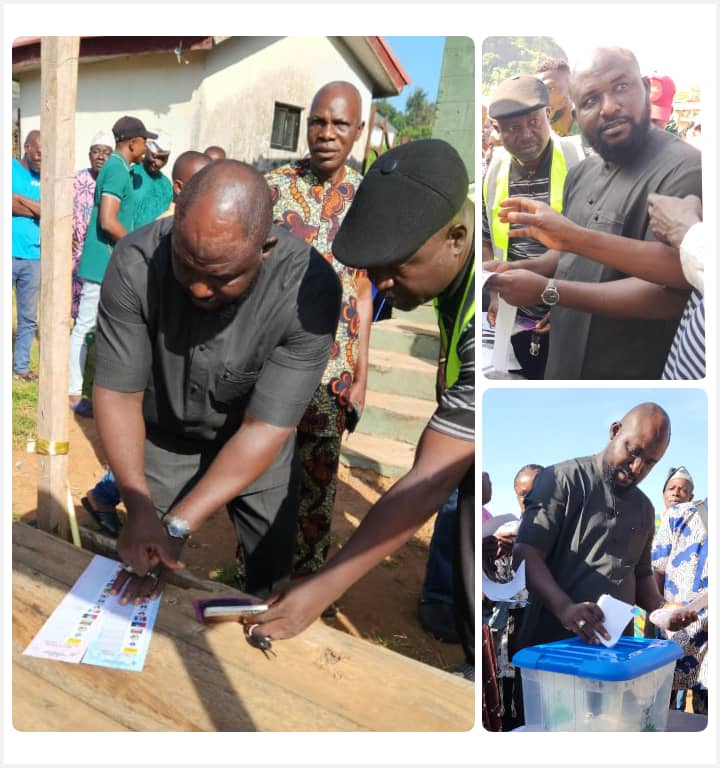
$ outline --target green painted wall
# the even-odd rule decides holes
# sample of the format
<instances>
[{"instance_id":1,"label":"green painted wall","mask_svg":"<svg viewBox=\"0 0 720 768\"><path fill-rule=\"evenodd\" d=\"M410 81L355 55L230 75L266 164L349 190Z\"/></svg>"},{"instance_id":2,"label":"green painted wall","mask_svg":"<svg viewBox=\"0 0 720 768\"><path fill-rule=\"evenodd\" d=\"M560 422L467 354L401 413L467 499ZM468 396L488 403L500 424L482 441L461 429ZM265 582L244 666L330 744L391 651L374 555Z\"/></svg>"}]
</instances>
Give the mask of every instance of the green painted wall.
<instances>
[{"instance_id":1,"label":"green painted wall","mask_svg":"<svg viewBox=\"0 0 720 768\"><path fill-rule=\"evenodd\" d=\"M473 39L465 37L446 37L437 102L437 108L432 132L433 138L440 138L453 145L464 160L471 184L475 180L475 52Z\"/></svg>"}]
</instances>

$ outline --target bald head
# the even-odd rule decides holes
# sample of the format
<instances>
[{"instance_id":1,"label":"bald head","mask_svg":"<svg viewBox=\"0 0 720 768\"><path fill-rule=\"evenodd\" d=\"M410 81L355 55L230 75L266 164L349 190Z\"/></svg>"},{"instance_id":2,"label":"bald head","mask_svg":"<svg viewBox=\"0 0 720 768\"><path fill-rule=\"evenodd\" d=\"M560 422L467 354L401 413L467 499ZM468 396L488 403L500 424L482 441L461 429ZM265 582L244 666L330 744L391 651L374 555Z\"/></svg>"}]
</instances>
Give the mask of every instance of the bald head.
<instances>
[{"instance_id":1,"label":"bald head","mask_svg":"<svg viewBox=\"0 0 720 768\"><path fill-rule=\"evenodd\" d=\"M200 209L212 212L216 218L226 219L239 224L245 233L246 239L259 245L267 238L272 221L272 202L269 188L263 176L249 165L233 160L222 160L208 163L191 177L183 187L183 194L177 205L175 215L176 224L182 226L185 219L194 217Z\"/></svg>"},{"instance_id":2,"label":"bald head","mask_svg":"<svg viewBox=\"0 0 720 768\"><path fill-rule=\"evenodd\" d=\"M211 162L210 158L206 154L191 150L179 155L174 164L172 170L172 175L174 198L176 199L182 190L184 186L194 175Z\"/></svg>"},{"instance_id":3,"label":"bald head","mask_svg":"<svg viewBox=\"0 0 720 768\"><path fill-rule=\"evenodd\" d=\"M344 99L356 109L359 117L362 107L362 102L360 92L352 83L345 81L332 81L322 86L316 93L311 104L311 112L315 109L319 101L329 96L339 96Z\"/></svg>"},{"instance_id":4,"label":"bald head","mask_svg":"<svg viewBox=\"0 0 720 768\"><path fill-rule=\"evenodd\" d=\"M612 67L621 66L633 73L639 78L641 77L640 66L634 53L628 49L617 47L597 47L585 51L575 60L570 79L570 86L571 96L576 100L575 90L585 77L590 76L597 76Z\"/></svg>"},{"instance_id":5,"label":"bald head","mask_svg":"<svg viewBox=\"0 0 720 768\"><path fill-rule=\"evenodd\" d=\"M669 444L671 433L670 419L665 410L655 403L647 402L634 407L619 421L613 422L610 428L610 438L602 457L603 470L606 480L611 482L617 492L627 490L641 481L662 458Z\"/></svg>"}]
</instances>

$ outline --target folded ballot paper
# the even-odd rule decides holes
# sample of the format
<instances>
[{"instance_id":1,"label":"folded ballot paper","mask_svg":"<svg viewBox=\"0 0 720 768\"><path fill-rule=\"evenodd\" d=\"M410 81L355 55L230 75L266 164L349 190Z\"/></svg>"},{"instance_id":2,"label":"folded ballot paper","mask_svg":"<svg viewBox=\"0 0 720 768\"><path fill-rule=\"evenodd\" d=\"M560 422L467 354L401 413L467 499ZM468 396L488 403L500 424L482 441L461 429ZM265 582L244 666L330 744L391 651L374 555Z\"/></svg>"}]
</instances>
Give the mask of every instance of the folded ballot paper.
<instances>
[{"instance_id":1,"label":"folded ballot paper","mask_svg":"<svg viewBox=\"0 0 720 768\"><path fill-rule=\"evenodd\" d=\"M597 604L603 612L604 616L603 624L605 628L610 635L610 640L606 640L596 632L596 635L603 645L607 647L612 647L617 643L625 628L633 618L633 606L606 594L602 594L597 601Z\"/></svg>"},{"instance_id":2,"label":"folded ballot paper","mask_svg":"<svg viewBox=\"0 0 720 768\"><path fill-rule=\"evenodd\" d=\"M24 651L26 655L66 662L88 664L132 671L141 671L148 651L161 598L146 600L137 605L131 603L120 605L119 596L110 594L111 587L123 565L114 560L96 555L71 589Z\"/></svg>"},{"instance_id":3,"label":"folded ballot paper","mask_svg":"<svg viewBox=\"0 0 720 768\"><path fill-rule=\"evenodd\" d=\"M687 611L693 611L697 612L708 606L708 595L706 590L700 594L692 601L681 608L671 609L658 609L654 611L649 615L649 619L654 625L663 630L668 630L671 621L677 616Z\"/></svg>"}]
</instances>

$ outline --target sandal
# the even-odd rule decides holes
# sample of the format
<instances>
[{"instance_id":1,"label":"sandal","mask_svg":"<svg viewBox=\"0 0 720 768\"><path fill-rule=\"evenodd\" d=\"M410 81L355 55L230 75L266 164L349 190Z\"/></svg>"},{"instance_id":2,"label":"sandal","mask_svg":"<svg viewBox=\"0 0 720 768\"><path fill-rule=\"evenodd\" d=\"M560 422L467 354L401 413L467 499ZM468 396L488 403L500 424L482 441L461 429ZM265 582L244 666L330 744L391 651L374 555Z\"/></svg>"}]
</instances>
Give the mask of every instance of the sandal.
<instances>
[{"instance_id":1,"label":"sandal","mask_svg":"<svg viewBox=\"0 0 720 768\"><path fill-rule=\"evenodd\" d=\"M122 521L115 510L105 510L95 509L92 505L88 497L82 497L81 503L84 508L93 518L103 531L114 537L118 535L122 526Z\"/></svg>"},{"instance_id":2,"label":"sandal","mask_svg":"<svg viewBox=\"0 0 720 768\"><path fill-rule=\"evenodd\" d=\"M94 414L92 401L86 398L83 398L74 405L70 405L70 410L78 416L86 418L93 418Z\"/></svg>"}]
</instances>

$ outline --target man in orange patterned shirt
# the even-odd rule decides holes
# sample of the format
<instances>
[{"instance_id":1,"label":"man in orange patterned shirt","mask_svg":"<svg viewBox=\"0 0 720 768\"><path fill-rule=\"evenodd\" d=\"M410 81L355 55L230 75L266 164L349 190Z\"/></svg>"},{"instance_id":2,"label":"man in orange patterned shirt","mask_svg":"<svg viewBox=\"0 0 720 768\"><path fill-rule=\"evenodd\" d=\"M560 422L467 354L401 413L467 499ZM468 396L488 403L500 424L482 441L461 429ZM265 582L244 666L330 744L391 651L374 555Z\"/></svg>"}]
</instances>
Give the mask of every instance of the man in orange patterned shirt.
<instances>
[{"instance_id":1,"label":"man in orange patterned shirt","mask_svg":"<svg viewBox=\"0 0 720 768\"><path fill-rule=\"evenodd\" d=\"M347 82L336 81L325 84L314 96L307 122L307 140L309 155L265 175L272 193L274 221L318 250L335 269L342 286L341 312L335 341L324 376L298 427L298 446L302 467L298 535L293 567L295 575L313 573L324 563L329 549L331 519L336 490L341 438L345 429L352 431L365 403L369 338L372 315L371 287L366 272L345 266L333 258L331 249L333 239L353 200L362 176L346 162L354 144L363 133L361 97L356 87ZM332 608L327 615L333 615L336 609Z\"/></svg>"}]
</instances>

